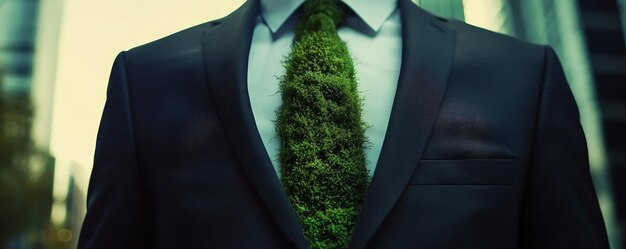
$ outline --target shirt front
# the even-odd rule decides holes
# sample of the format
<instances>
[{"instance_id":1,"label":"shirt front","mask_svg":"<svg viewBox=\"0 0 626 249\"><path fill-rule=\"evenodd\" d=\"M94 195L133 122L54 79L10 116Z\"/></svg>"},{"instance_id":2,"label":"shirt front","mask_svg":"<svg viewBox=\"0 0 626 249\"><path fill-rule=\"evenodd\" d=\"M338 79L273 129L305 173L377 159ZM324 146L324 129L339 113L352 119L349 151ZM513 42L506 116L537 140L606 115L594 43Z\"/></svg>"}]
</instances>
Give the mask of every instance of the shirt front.
<instances>
[{"instance_id":1,"label":"shirt front","mask_svg":"<svg viewBox=\"0 0 626 249\"><path fill-rule=\"evenodd\" d=\"M342 0L356 15L348 15L344 23L338 30L338 34L347 44L355 65L359 91L363 98L363 108L362 119L369 125L365 133L370 143L365 152L367 162L366 166L371 177L374 173L382 147L390 116L400 71L402 43L400 15L395 0ZM276 111L281 104L281 97L279 91L279 77L286 73L283 62L290 51L294 38L294 32L298 16L297 9L305 0L260 0L261 10L258 16L252 39L248 63L248 91L254 119L265 148L279 177L280 177L280 163L279 159L280 141L275 129Z\"/></svg>"}]
</instances>

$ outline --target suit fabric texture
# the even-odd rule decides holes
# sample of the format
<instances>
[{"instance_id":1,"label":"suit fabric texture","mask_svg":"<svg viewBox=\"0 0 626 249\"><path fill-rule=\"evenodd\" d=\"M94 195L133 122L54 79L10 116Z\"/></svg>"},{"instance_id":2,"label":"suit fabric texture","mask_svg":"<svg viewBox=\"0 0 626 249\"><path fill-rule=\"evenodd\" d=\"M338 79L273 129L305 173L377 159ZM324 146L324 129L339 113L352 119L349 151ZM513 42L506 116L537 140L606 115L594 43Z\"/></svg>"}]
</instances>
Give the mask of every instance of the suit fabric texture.
<instances>
[{"instance_id":1,"label":"suit fabric texture","mask_svg":"<svg viewBox=\"0 0 626 249\"><path fill-rule=\"evenodd\" d=\"M436 17L413 4L410 0L399 0L403 40L401 71L391 115L381 154L355 229L349 248L494 249L516 248L527 249L608 249L606 233L590 176L585 138L580 125L578 110L556 55L550 47L535 45L468 25L463 22ZM88 196L88 209L79 240L79 248L307 248L302 230L264 148L252 115L246 84L247 62L253 28L259 9L257 1L250 0L225 18L199 25L119 54L115 60L109 82L106 103L100 126Z\"/></svg>"}]
</instances>

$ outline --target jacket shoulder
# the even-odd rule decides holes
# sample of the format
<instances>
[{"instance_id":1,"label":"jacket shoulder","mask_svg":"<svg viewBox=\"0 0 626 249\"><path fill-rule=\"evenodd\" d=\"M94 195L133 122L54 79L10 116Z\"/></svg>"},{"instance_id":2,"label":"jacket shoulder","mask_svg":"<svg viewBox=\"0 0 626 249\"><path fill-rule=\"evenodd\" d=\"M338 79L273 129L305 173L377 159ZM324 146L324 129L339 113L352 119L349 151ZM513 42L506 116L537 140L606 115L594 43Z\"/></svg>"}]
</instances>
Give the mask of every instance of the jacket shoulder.
<instances>
[{"instance_id":1,"label":"jacket shoulder","mask_svg":"<svg viewBox=\"0 0 626 249\"><path fill-rule=\"evenodd\" d=\"M220 19L217 19L194 26L185 29L147 43L135 47L128 50L126 54L126 57L134 61L152 61L166 58L169 56L181 55L181 53L189 52L200 48L203 31L219 23Z\"/></svg>"},{"instance_id":2,"label":"jacket shoulder","mask_svg":"<svg viewBox=\"0 0 626 249\"><path fill-rule=\"evenodd\" d=\"M456 32L456 41L455 62L458 67L479 71L490 72L488 71L505 73L512 77L531 77L537 80L542 76L546 58L546 53L548 46L529 42L507 35L491 31L468 24L459 20L439 18L443 23Z\"/></svg>"},{"instance_id":3,"label":"jacket shoulder","mask_svg":"<svg viewBox=\"0 0 626 249\"><path fill-rule=\"evenodd\" d=\"M519 64L523 68L542 66L545 58L546 45L537 44L526 41L512 36L499 33L471 25L461 21L455 20L448 20L448 24L456 31L458 51L464 51L471 56L476 55L480 58L488 57L493 59L497 62L506 62L515 64Z\"/></svg>"},{"instance_id":4,"label":"jacket shoulder","mask_svg":"<svg viewBox=\"0 0 626 249\"><path fill-rule=\"evenodd\" d=\"M194 88L194 84L201 88L204 77L204 72L202 56L202 37L205 30L209 29L216 24L219 20L214 20L185 29L164 37L133 48L123 53L125 76L127 80L130 93L141 93L134 96L136 102L142 102L138 99L150 99L153 94L155 99L171 94L176 90L185 89L179 86L183 85L187 88Z\"/></svg>"},{"instance_id":5,"label":"jacket shoulder","mask_svg":"<svg viewBox=\"0 0 626 249\"><path fill-rule=\"evenodd\" d=\"M447 23L447 25L456 31L458 41L460 45L467 46L478 46L484 49L495 50L501 52L502 50L509 52L505 54L515 53L540 52L545 49L545 45L537 44L533 43L508 35L496 32L472 25L465 22L453 19L438 18Z\"/></svg>"}]
</instances>

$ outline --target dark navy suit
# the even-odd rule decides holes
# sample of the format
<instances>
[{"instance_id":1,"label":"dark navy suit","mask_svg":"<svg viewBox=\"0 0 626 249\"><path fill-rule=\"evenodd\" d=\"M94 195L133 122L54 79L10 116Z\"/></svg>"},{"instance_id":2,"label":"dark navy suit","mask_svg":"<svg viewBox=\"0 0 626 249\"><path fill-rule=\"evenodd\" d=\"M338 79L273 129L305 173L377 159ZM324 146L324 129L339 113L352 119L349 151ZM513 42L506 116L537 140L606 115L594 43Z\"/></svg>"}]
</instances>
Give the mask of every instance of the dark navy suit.
<instances>
[{"instance_id":1,"label":"dark navy suit","mask_svg":"<svg viewBox=\"0 0 626 249\"><path fill-rule=\"evenodd\" d=\"M406 0L400 0L403 42L401 74L382 151L349 248L490 249L608 249L606 233L589 172L586 143L580 124L578 110L555 53L550 47L535 45L454 21L433 16ZM255 126L246 86L248 54L258 6L256 0L250 0L229 16L194 27L119 54L114 63L98 137L94 166L88 194L88 209L80 237L79 248L306 248L306 242L300 226L277 177Z\"/></svg>"}]
</instances>

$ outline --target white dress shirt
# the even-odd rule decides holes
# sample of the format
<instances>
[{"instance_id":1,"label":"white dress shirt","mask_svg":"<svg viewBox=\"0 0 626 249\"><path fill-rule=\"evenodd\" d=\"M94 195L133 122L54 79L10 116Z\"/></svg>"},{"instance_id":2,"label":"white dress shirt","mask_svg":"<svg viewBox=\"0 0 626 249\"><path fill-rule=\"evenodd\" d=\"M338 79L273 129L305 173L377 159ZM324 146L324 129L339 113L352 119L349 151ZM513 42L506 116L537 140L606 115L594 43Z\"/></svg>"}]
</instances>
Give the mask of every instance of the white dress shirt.
<instances>
[{"instance_id":1,"label":"white dress shirt","mask_svg":"<svg viewBox=\"0 0 626 249\"><path fill-rule=\"evenodd\" d=\"M388 124L400 70L402 44L400 14L395 0L342 0L357 14L348 16L345 22L338 30L338 34L347 44L355 65L359 91L364 99L362 119L370 126L364 133L371 144L365 151L369 176L373 175L381 150ZM286 72L282 62L290 51L294 36L294 30L298 16L296 10L305 0L260 0L261 8L253 34L248 64L248 89L253 115L263 143L278 175L280 177L279 162L280 140L275 131L276 110L281 104L278 78Z\"/></svg>"}]
</instances>

